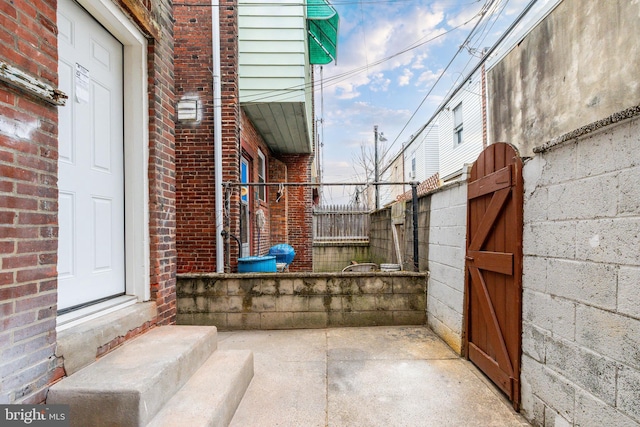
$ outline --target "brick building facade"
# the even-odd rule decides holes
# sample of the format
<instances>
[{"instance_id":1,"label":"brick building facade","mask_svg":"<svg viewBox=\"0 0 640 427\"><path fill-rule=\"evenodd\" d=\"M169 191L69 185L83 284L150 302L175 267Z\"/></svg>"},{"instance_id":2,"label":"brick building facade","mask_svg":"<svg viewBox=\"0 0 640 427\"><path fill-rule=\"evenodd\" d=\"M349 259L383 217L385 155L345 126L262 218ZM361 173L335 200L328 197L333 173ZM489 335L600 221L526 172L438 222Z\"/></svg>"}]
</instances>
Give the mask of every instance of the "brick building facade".
<instances>
[{"instance_id":1,"label":"brick building facade","mask_svg":"<svg viewBox=\"0 0 640 427\"><path fill-rule=\"evenodd\" d=\"M290 271L311 271L312 213L312 193L310 187L279 187L238 186L242 179L242 167L248 167L244 182L295 183L307 183L311 181L311 154L281 154L268 144L241 105L239 82L238 13L232 3L220 8L222 124L222 169L223 183L229 183L225 195L225 227L231 235L242 241L243 251L235 238L229 237L225 240L225 272L236 272L238 256L264 255L273 244L288 243L294 247L296 255ZM189 0L174 7L175 64L176 100L198 100L202 114L194 121L176 123L177 229L178 273L205 272L216 272L216 257L214 139L211 14L211 8L195 0ZM258 215L265 215L265 226L258 227Z\"/></svg>"},{"instance_id":2,"label":"brick building facade","mask_svg":"<svg viewBox=\"0 0 640 427\"><path fill-rule=\"evenodd\" d=\"M176 258L175 237L175 207L173 43L170 1L116 0L79 0L80 7L65 1L22 1L0 0L0 61L4 67L0 79L0 308L1 323L0 338L0 403L39 403L44 401L49 385L65 375L65 363L72 356L57 354L60 336L55 329L60 320L57 312L64 299L60 294L60 251L59 232L67 218L64 190L61 185L59 160L67 156L68 119L71 106L89 104L99 89L97 68L91 67L74 82L72 69L62 65L61 45L73 45L73 37L92 39L92 30L85 30L70 17L78 13L87 29L97 21L122 53L123 59L124 113L124 186L125 212L119 212L127 226L124 247L115 247L113 253L126 254L131 266L122 272L128 283L120 292L135 295L138 301L150 300L154 308L148 316L112 336L106 336L91 352L98 356L154 325L175 323L176 308L175 291ZM111 57L94 44L94 56L90 60L111 61ZM86 83L91 90L80 94L80 85ZM63 104L59 88L70 98ZM94 112L97 122L107 118Z\"/></svg>"}]
</instances>

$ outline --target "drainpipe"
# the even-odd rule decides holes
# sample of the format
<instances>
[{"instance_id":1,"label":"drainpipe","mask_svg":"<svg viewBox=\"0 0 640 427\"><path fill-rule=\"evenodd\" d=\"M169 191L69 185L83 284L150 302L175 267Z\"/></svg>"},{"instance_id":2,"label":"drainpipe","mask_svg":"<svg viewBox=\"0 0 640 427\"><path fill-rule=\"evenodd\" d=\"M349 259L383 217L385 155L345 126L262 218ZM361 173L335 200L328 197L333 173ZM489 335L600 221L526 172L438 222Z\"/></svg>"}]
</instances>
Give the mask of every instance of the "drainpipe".
<instances>
[{"instance_id":1,"label":"drainpipe","mask_svg":"<svg viewBox=\"0 0 640 427\"><path fill-rule=\"evenodd\" d=\"M224 241L223 234L224 230L223 217L224 208L223 203L222 168L222 141L221 132L222 122L221 118L222 112L221 86L220 43L219 7L216 0L211 0L212 30L213 92L214 134L214 172L215 194L215 212L216 234L216 271L219 273L224 273Z\"/></svg>"}]
</instances>

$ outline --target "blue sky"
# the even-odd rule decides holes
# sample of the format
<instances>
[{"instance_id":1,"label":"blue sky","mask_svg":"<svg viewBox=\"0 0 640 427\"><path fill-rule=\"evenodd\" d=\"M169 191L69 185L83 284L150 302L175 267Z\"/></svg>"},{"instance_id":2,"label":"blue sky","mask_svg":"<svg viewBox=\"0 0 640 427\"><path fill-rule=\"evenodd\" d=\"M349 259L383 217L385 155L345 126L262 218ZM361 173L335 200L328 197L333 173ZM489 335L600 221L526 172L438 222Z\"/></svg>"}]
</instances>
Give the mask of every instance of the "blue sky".
<instances>
[{"instance_id":1,"label":"blue sky","mask_svg":"<svg viewBox=\"0 0 640 427\"><path fill-rule=\"evenodd\" d=\"M340 16L337 64L324 65L322 72L324 90L316 92L316 117L323 117L324 125L321 131L324 182L353 182L360 179L354 166L362 146L374 147L374 124L385 134L388 158L397 153L410 136L431 117L451 87L456 86L478 61L478 51L491 45L515 19L530 0L332 0ZM477 23L483 8L487 11L466 46L456 55L458 50ZM342 196L346 190L326 187L325 198ZM542 9L552 0L538 0L534 9ZM316 83L321 79L317 69ZM446 66L455 57L452 63L447 70Z\"/></svg>"}]
</instances>

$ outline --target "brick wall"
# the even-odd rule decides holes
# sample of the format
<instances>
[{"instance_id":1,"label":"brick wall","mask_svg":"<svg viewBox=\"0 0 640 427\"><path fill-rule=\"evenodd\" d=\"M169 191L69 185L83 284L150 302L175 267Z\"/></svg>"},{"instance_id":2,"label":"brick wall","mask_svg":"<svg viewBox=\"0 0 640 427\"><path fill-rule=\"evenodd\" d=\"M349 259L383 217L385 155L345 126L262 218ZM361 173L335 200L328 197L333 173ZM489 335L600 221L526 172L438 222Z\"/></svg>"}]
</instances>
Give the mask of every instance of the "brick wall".
<instances>
[{"instance_id":1,"label":"brick wall","mask_svg":"<svg viewBox=\"0 0 640 427\"><path fill-rule=\"evenodd\" d=\"M148 52L149 96L149 198L150 233L151 297L156 301L158 313L157 324L175 323L176 309L176 221L175 132L174 125L175 111L173 53L174 53L171 2L168 0L152 1L151 12L159 29L156 38L149 40Z\"/></svg>"},{"instance_id":2,"label":"brick wall","mask_svg":"<svg viewBox=\"0 0 640 427\"><path fill-rule=\"evenodd\" d=\"M313 237L312 224L312 188L308 186L288 186L287 190L288 206L288 242L294 249L296 253L294 260L290 267L290 271L312 271L313 267L312 258L312 241ZM279 155L278 159L284 163L287 168L288 182L311 182L311 167L312 155Z\"/></svg>"},{"instance_id":3,"label":"brick wall","mask_svg":"<svg viewBox=\"0 0 640 427\"><path fill-rule=\"evenodd\" d=\"M191 124L176 123L176 150L177 236L178 272L216 272L215 185L214 177L213 112L211 13L210 7L197 0L188 0L174 7L175 65L176 99L180 99L184 96L196 96L203 105L202 121ZM237 65L237 11L232 1L225 1L220 9L222 124L222 168L223 182L238 182L240 159L240 112L238 104ZM239 236L239 195L237 187L230 195L230 216L227 223L230 233ZM224 251L228 259L237 260L238 253L236 243L232 242Z\"/></svg>"},{"instance_id":4,"label":"brick wall","mask_svg":"<svg viewBox=\"0 0 640 427\"><path fill-rule=\"evenodd\" d=\"M258 196L259 192L259 188L255 186L248 188L251 208L249 217L251 234L252 239L251 246L251 255L263 255L267 253L271 243L271 225L270 205L269 200L273 199L276 195L277 189L270 187L265 187L264 192L264 199L260 200ZM277 160L271 158L267 147L262 137L255 128L246 114L241 113L241 131L240 136L243 155L249 158L251 170L249 178L251 182L258 182L259 159L258 150L260 150L265 158L265 178L267 182L271 182L273 178L269 175L270 163ZM258 209L261 209L265 215L266 223L262 229L258 230L256 215Z\"/></svg>"},{"instance_id":5,"label":"brick wall","mask_svg":"<svg viewBox=\"0 0 640 427\"><path fill-rule=\"evenodd\" d=\"M522 413L535 425L597 425L640 426L640 353L640 292L640 166L640 106L626 112L636 118L599 129L601 123L596 123L567 137L566 142L541 152L525 164L523 300ZM619 114L604 122L616 121L628 114Z\"/></svg>"},{"instance_id":6,"label":"brick wall","mask_svg":"<svg viewBox=\"0 0 640 427\"><path fill-rule=\"evenodd\" d=\"M288 206L287 188L283 188L278 198L280 189L272 188L272 196L269 200L270 212L270 237L272 244L288 243L288 222L287 218ZM287 166L276 158L271 158L269 164L269 180L272 182L288 182Z\"/></svg>"},{"instance_id":7,"label":"brick wall","mask_svg":"<svg viewBox=\"0 0 640 427\"><path fill-rule=\"evenodd\" d=\"M196 123L176 123L176 207L178 272L199 271L216 271L215 230L213 116L211 28L211 12L209 7L200 7L174 6L175 68L176 102L185 96L195 96L202 105L202 120Z\"/></svg>"},{"instance_id":8,"label":"brick wall","mask_svg":"<svg viewBox=\"0 0 640 427\"><path fill-rule=\"evenodd\" d=\"M57 108L0 82L0 356L0 403L38 403L44 400L47 384L62 375L59 362L54 358L57 291L56 269L57 257ZM0 59L53 86L57 87L57 49L55 4L41 2L37 8L30 2L0 1Z\"/></svg>"},{"instance_id":9,"label":"brick wall","mask_svg":"<svg viewBox=\"0 0 640 427\"><path fill-rule=\"evenodd\" d=\"M0 311L2 318L0 337L0 375L3 380L0 389L0 403L39 403L44 401L48 385L63 376L62 360L55 359L57 284L57 148L57 108L20 91L0 83L0 209ZM134 1L122 6L149 36L149 87L150 213L152 298L156 299L161 324L175 321L174 173L173 160L173 87L171 13L168 1L153 2L152 10L148 10L140 3ZM53 86L57 87L57 38L55 2L38 2L37 7L30 2L12 2L2 0L0 4L0 59Z\"/></svg>"}]
</instances>

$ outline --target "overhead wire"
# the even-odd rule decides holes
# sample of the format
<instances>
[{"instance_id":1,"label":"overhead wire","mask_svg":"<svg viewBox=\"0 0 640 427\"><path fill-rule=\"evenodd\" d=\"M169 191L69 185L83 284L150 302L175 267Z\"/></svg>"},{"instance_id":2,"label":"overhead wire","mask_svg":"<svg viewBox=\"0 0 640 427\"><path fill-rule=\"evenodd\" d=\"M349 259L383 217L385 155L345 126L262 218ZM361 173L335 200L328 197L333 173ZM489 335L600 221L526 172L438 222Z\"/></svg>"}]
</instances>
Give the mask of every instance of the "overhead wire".
<instances>
[{"instance_id":1,"label":"overhead wire","mask_svg":"<svg viewBox=\"0 0 640 427\"><path fill-rule=\"evenodd\" d=\"M483 28L479 31L483 38L477 40L476 46L480 46L489 34L484 30L491 30L500 17L510 0L506 0L498 13L497 10L503 0L499 0L495 5L494 12L488 12L488 16L492 16L494 17L493 21L488 20L483 24ZM436 112L442 109L446 100L447 100L454 90L458 89L458 80L455 80L445 94L442 103L436 108ZM470 41L465 45L461 45L468 50L470 54L470 58L459 73L461 77L464 76L468 66L473 62L474 57L471 52L472 48L469 47ZM426 134L422 137L422 140L426 139L434 128L431 126L424 126L427 130ZM383 154L383 158L387 155L391 149L391 145ZM386 172L390 164L382 168L382 173ZM470 40L471 40L476 36L474 35ZM491 21L491 26L488 25ZM473 92L471 93L475 94L477 93Z\"/></svg>"},{"instance_id":2,"label":"overhead wire","mask_svg":"<svg viewBox=\"0 0 640 427\"><path fill-rule=\"evenodd\" d=\"M480 61L475 65L473 69L468 75L469 77L478 70L491 55L493 53L497 50L499 45L510 36L511 32L518 26L525 17L534 7L538 0L530 0L528 4L523 9L515 19L493 44L484 54ZM451 91L453 91L453 86L448 94L443 100L430 118L421 129L420 132L431 123L440 112L445 104L450 101ZM396 156L401 154L412 144L408 144L402 148L402 149ZM389 165L383 169L383 172L387 170L390 165Z\"/></svg>"},{"instance_id":3,"label":"overhead wire","mask_svg":"<svg viewBox=\"0 0 640 427\"><path fill-rule=\"evenodd\" d=\"M333 86L347 79L370 69L370 68L381 64L413 50L426 44L434 41L466 25L476 19L480 13L478 13L468 20L462 23L436 35L426 40L424 40L428 35L409 45L405 48L395 53L365 65L344 72L325 79L324 86ZM297 95L292 95L291 98L280 98L285 92L296 92L308 88L314 87L318 84L315 82L291 86L285 89L274 90L261 92L260 97L253 98L249 98L248 103L263 101L277 97L283 100L292 99Z\"/></svg>"},{"instance_id":4,"label":"overhead wire","mask_svg":"<svg viewBox=\"0 0 640 427\"><path fill-rule=\"evenodd\" d=\"M491 7L496 0L487 0L487 1L479 13L480 17L465 39L465 41L461 44L445 67L440 73L423 98L420 103L406 123L397 135L393 142L389 145L389 149L397 142L402 134L406 129L418 112L424 103L431 94L437 85L446 73L449 68L463 49L465 44L466 44L486 15L487 10Z\"/></svg>"},{"instance_id":5,"label":"overhead wire","mask_svg":"<svg viewBox=\"0 0 640 427\"><path fill-rule=\"evenodd\" d=\"M279 3L273 2L266 3L256 2L244 2L240 4L236 0L236 3L231 5L238 7L242 7L246 6L251 7L273 7L294 6L296 7L312 5L317 5L314 3L299 2L293 3L287 3L283 2ZM340 6L347 5L370 4L395 3L408 3L417 1L419 0L370 0L366 1L353 0L349 1L333 1L329 3L333 6L340 5ZM187 3L183 2L181 3L173 3L173 6L190 7L224 7L229 6L228 4L196 3ZM479 3L484 0L475 0L459 5L461 6L465 6ZM441 3L453 3L457 0L446 0Z\"/></svg>"}]
</instances>

